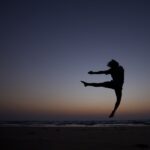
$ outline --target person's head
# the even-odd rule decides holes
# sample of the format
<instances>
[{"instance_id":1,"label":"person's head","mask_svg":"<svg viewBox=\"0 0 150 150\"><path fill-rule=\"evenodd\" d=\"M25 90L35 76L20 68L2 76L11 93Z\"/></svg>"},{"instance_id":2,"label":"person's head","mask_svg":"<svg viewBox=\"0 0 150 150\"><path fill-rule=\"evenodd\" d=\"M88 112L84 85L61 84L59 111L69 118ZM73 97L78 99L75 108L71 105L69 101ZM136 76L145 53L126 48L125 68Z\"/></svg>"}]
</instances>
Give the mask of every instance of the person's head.
<instances>
[{"instance_id":1,"label":"person's head","mask_svg":"<svg viewBox=\"0 0 150 150\"><path fill-rule=\"evenodd\" d=\"M111 68L115 68L119 66L119 64L116 60L112 59L112 60L108 62L107 66Z\"/></svg>"}]
</instances>

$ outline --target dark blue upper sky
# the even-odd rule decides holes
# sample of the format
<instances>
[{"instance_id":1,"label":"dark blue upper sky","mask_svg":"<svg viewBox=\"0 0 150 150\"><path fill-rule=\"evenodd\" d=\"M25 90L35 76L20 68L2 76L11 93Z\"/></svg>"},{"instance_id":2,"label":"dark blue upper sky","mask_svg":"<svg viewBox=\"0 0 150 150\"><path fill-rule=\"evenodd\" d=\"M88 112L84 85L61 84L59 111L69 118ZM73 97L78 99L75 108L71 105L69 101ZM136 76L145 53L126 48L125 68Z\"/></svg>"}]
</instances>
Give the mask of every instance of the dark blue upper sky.
<instances>
[{"instance_id":1,"label":"dark blue upper sky","mask_svg":"<svg viewBox=\"0 0 150 150\"><path fill-rule=\"evenodd\" d=\"M92 77L86 74L90 70L94 70L107 69L106 65L109 60L113 58L118 60L124 67L126 72L125 76L124 101L122 105L122 114L145 114L142 116L148 116L150 112L149 91L150 86L149 81L149 77L150 71L149 67L150 61L150 2L147 0L126 0L122 1L118 0L43 0L36 0L8 1L10 0L1 2L0 7L1 19L0 32L1 42L0 46L1 52L0 56L1 76L1 83L0 88L2 92L1 97L1 107L3 107L0 113L2 118L9 118L9 114L14 114L14 118L19 113L27 117L33 114L33 117L43 114L49 116L56 116L64 112L64 116L71 112L75 115L83 114L84 116L94 114L103 115L107 110L110 111L115 99L114 95L109 97L106 89L84 89L80 84L80 80L96 81L101 82L101 81L110 80L110 77L100 76ZM94 106L103 104L106 109L102 110ZM94 97L95 101L90 101ZM112 105L109 107L109 102ZM28 107L30 104L31 108Z\"/></svg>"}]
</instances>

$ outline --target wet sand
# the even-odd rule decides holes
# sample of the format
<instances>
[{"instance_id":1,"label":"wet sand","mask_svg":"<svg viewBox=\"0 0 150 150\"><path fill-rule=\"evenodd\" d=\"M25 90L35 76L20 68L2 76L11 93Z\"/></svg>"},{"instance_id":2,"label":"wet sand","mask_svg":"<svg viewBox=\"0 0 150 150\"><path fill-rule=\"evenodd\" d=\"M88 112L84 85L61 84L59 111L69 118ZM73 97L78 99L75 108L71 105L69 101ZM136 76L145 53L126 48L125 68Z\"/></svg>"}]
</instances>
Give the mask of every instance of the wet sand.
<instances>
[{"instance_id":1,"label":"wet sand","mask_svg":"<svg viewBox=\"0 0 150 150\"><path fill-rule=\"evenodd\" d=\"M0 149L3 150L13 149L18 150L114 150L141 150L145 149L150 150L150 127L146 126L147 127L0 127Z\"/></svg>"}]
</instances>

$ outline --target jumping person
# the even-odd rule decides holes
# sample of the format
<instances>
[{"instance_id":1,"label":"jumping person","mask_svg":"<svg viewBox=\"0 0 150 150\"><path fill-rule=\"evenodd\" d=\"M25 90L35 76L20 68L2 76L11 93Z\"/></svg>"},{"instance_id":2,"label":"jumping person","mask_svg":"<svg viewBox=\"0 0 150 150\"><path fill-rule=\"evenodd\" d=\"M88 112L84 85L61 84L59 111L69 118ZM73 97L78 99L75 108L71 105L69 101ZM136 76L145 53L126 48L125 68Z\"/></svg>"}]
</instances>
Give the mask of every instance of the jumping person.
<instances>
[{"instance_id":1,"label":"jumping person","mask_svg":"<svg viewBox=\"0 0 150 150\"><path fill-rule=\"evenodd\" d=\"M102 87L109 88L115 90L116 98L117 98L116 103L113 110L109 116L110 118L113 117L116 111L120 104L122 95L122 89L124 81L124 70L122 66L121 67L117 61L112 59L107 65L110 69L103 71L99 71L93 72L95 71L89 71L88 74L106 74L106 75L110 74L112 78L112 80L110 81L105 82L101 83L88 83L84 81L81 81L81 83L83 83L85 87L88 86L98 87Z\"/></svg>"}]
</instances>

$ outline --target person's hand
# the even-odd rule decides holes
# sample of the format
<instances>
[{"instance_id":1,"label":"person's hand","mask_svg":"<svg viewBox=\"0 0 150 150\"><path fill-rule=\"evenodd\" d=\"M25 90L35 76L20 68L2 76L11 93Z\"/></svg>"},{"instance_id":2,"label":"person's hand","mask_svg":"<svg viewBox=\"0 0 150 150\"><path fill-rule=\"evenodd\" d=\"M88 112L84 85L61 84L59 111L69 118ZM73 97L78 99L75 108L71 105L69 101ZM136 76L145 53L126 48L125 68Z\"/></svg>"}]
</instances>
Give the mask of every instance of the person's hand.
<instances>
[{"instance_id":1,"label":"person's hand","mask_svg":"<svg viewBox=\"0 0 150 150\"><path fill-rule=\"evenodd\" d=\"M89 71L88 74L93 74L93 71Z\"/></svg>"}]
</instances>

